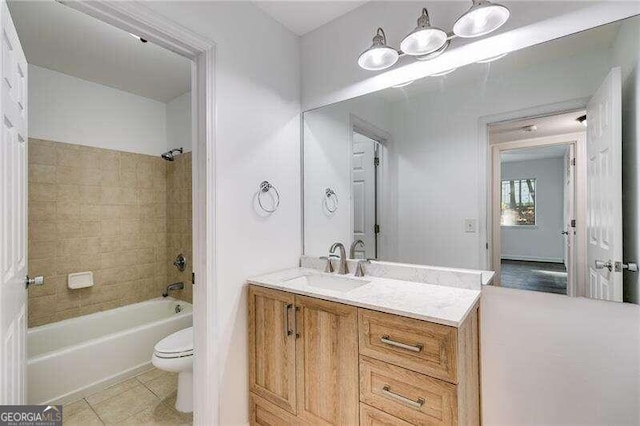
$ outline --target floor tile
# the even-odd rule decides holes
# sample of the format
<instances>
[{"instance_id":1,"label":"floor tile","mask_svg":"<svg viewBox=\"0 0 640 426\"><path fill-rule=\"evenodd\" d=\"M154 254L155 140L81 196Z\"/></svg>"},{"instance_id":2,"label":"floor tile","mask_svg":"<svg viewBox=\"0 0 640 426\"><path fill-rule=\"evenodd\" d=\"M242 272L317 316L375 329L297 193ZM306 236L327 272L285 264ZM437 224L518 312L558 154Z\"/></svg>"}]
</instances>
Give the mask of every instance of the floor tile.
<instances>
[{"instance_id":1,"label":"floor tile","mask_svg":"<svg viewBox=\"0 0 640 426\"><path fill-rule=\"evenodd\" d=\"M118 424L124 426L145 425L188 425L192 424L192 415L184 415L169 407L162 403L159 403L152 407L149 407L133 416Z\"/></svg>"},{"instance_id":2,"label":"floor tile","mask_svg":"<svg viewBox=\"0 0 640 426\"><path fill-rule=\"evenodd\" d=\"M153 392L158 398L163 399L171 394L177 390L177 374L169 373L158 377L145 383L145 386Z\"/></svg>"},{"instance_id":3,"label":"floor tile","mask_svg":"<svg viewBox=\"0 0 640 426\"><path fill-rule=\"evenodd\" d=\"M82 399L63 405L63 417L69 417L82 410L91 409L89 405L86 400Z\"/></svg>"},{"instance_id":4,"label":"floor tile","mask_svg":"<svg viewBox=\"0 0 640 426\"><path fill-rule=\"evenodd\" d=\"M141 384L134 378L116 384L105 389L95 393L85 398L90 405L93 406L122 393L136 386L138 386Z\"/></svg>"},{"instance_id":5,"label":"floor tile","mask_svg":"<svg viewBox=\"0 0 640 426\"><path fill-rule=\"evenodd\" d=\"M103 422L99 418L97 414L87 405L87 408L83 409L77 410L70 415L66 413L63 407L63 426L102 426Z\"/></svg>"},{"instance_id":6,"label":"floor tile","mask_svg":"<svg viewBox=\"0 0 640 426\"><path fill-rule=\"evenodd\" d=\"M164 375L169 374L168 372L154 368L144 372L137 376L136 377L140 382L145 383Z\"/></svg>"},{"instance_id":7,"label":"floor tile","mask_svg":"<svg viewBox=\"0 0 640 426\"><path fill-rule=\"evenodd\" d=\"M150 407L157 405L161 401L151 391L142 385L139 384L111 398L103 401L92 406L102 421L106 424L112 424L120 422Z\"/></svg>"}]
</instances>

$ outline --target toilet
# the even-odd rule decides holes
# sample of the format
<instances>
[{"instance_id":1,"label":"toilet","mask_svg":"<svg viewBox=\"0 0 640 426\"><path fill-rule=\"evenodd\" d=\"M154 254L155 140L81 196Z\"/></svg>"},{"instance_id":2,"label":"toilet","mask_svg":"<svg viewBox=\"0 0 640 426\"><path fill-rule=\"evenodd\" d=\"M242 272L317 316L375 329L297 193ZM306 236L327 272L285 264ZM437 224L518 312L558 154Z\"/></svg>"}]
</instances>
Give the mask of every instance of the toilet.
<instances>
[{"instance_id":1,"label":"toilet","mask_svg":"<svg viewBox=\"0 0 640 426\"><path fill-rule=\"evenodd\" d=\"M161 370L178 373L178 385L176 402L175 407L178 411L187 413L193 411L193 326L185 329L178 331L164 338L157 343L154 348L154 353L152 357L152 364L157 368Z\"/></svg>"}]
</instances>

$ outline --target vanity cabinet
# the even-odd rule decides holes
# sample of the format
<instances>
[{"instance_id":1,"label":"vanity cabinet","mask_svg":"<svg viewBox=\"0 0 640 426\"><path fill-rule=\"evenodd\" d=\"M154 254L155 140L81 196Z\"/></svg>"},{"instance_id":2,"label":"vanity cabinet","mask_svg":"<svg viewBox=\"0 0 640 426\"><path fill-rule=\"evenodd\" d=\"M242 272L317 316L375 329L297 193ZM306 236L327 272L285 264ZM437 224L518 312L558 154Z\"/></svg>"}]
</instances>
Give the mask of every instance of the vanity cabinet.
<instances>
[{"instance_id":1,"label":"vanity cabinet","mask_svg":"<svg viewBox=\"0 0 640 426\"><path fill-rule=\"evenodd\" d=\"M251 286L249 290L250 389L253 393L251 405L252 424L264 425L273 424L265 419L279 419L280 424L288 424L290 415L296 416L298 424L323 425L357 425L359 417L358 356L358 325L357 308L345 305L259 287ZM261 403L258 398L263 398L268 404ZM273 406L283 410L276 410Z\"/></svg>"},{"instance_id":2,"label":"vanity cabinet","mask_svg":"<svg viewBox=\"0 0 640 426\"><path fill-rule=\"evenodd\" d=\"M479 425L478 311L476 306L459 327L453 327L270 289L251 284L249 291L250 399L251 425L396 425Z\"/></svg>"}]
</instances>

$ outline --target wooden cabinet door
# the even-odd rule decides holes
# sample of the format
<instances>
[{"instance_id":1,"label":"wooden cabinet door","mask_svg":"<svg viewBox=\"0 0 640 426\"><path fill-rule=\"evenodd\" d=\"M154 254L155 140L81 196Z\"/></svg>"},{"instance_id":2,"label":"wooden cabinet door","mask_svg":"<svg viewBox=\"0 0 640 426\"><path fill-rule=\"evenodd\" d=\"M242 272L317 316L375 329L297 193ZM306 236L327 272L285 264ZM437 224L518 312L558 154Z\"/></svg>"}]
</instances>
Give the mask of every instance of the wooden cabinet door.
<instances>
[{"instance_id":1,"label":"wooden cabinet door","mask_svg":"<svg viewBox=\"0 0 640 426\"><path fill-rule=\"evenodd\" d=\"M297 364L297 391L298 417L302 420L315 425L355 425L359 424L358 353L357 308L341 304L296 295L296 330L299 335L296 342Z\"/></svg>"},{"instance_id":2,"label":"wooden cabinet door","mask_svg":"<svg viewBox=\"0 0 640 426\"><path fill-rule=\"evenodd\" d=\"M289 293L253 286L249 286L249 352L250 366L249 370L250 390L257 395L291 413L296 415L296 387L295 383L296 371L295 335L293 331L294 311L294 295Z\"/></svg>"},{"instance_id":3,"label":"wooden cabinet door","mask_svg":"<svg viewBox=\"0 0 640 426\"><path fill-rule=\"evenodd\" d=\"M250 396L250 422L251 426L300 426L305 425L300 419L287 411L252 394Z\"/></svg>"}]
</instances>

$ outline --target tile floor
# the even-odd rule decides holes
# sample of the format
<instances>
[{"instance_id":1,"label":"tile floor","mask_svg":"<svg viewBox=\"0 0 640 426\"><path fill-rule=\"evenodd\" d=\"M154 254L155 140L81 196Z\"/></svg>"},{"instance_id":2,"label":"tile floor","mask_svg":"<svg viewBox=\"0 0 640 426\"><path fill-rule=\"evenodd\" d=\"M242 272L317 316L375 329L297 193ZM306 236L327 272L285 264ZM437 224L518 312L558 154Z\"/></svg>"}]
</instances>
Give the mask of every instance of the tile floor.
<instances>
[{"instance_id":1,"label":"tile floor","mask_svg":"<svg viewBox=\"0 0 640 426\"><path fill-rule=\"evenodd\" d=\"M154 368L135 377L111 386L80 400L67 404L63 408L63 424L71 426L118 425L192 425L192 414L179 413L174 407L177 387L177 374L162 371Z\"/></svg>"}]
</instances>

